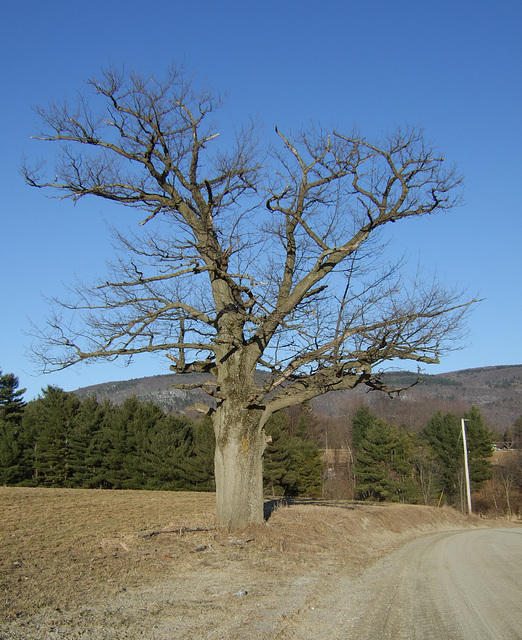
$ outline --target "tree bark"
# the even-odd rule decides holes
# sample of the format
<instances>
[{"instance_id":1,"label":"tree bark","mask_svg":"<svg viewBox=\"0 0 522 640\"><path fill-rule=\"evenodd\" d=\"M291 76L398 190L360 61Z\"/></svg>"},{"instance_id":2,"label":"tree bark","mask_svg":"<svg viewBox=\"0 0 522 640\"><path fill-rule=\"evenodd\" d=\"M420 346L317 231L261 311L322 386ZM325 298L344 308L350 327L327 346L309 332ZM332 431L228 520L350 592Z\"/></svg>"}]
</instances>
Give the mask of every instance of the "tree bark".
<instances>
[{"instance_id":1,"label":"tree bark","mask_svg":"<svg viewBox=\"0 0 522 640\"><path fill-rule=\"evenodd\" d=\"M221 404L213 415L213 420L216 438L215 467L217 524L235 531L250 524L260 524L264 523L262 457L266 444L263 427L260 420L261 412L247 408L243 403L227 400Z\"/></svg>"}]
</instances>

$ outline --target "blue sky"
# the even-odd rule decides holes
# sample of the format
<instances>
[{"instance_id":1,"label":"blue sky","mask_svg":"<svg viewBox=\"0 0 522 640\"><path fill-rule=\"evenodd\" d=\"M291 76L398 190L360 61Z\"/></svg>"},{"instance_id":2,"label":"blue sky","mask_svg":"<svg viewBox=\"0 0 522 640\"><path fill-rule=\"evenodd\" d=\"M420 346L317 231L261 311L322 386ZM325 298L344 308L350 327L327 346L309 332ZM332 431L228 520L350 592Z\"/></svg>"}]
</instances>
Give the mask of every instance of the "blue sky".
<instances>
[{"instance_id":1,"label":"blue sky","mask_svg":"<svg viewBox=\"0 0 522 640\"><path fill-rule=\"evenodd\" d=\"M3 8L0 44L3 96L0 102L3 141L0 148L2 312L0 316L0 369L17 374L29 400L50 383L68 390L95 383L169 372L165 357L138 359L129 369L113 363L79 367L42 377L27 356L29 319L40 320L47 311L41 295L60 296L75 274L87 281L103 272L111 251L105 220L124 228L137 222L136 216L102 202L86 200L78 205L49 199L25 185L18 172L22 156L51 158L53 147L29 139L36 131L38 121L30 106L74 95L84 80L110 64L122 64L143 71L162 71L173 62L183 62L199 81L205 81L223 94L227 119L236 124L254 116L264 123L267 136L275 126L296 128L311 121L349 131L355 124L365 135L378 136L400 125L418 125L465 177L464 205L448 214L396 225L393 250L408 255L446 283L459 285L484 299L469 319L468 346L426 370L433 373L490 365L522 363L521 332L521 202L519 194L522 176L522 4L519 0L357 1L265 0L261 2L202 0L196 3L157 0L74 3L55 0L45 3L30 0Z\"/></svg>"}]
</instances>

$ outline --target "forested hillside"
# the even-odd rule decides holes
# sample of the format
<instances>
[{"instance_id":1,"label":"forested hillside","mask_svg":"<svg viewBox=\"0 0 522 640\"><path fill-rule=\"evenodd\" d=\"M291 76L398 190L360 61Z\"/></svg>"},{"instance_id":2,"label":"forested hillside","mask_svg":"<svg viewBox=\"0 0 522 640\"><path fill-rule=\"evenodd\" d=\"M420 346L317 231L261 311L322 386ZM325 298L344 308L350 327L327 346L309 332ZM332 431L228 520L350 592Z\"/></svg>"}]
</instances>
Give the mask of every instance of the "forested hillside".
<instances>
[{"instance_id":1,"label":"forested hillside","mask_svg":"<svg viewBox=\"0 0 522 640\"><path fill-rule=\"evenodd\" d=\"M408 386L419 380L418 384L391 399L385 393L370 391L362 385L351 391L331 392L312 401L316 413L331 418L337 418L349 415L362 403L383 418L397 424L403 424L411 429L419 430L435 411L450 411L459 415L474 406L479 407L490 429L503 434L522 413L522 365L470 369L437 375L417 374L409 372L394 372L385 375L386 383L394 387ZM142 400L152 400L169 412L180 413L186 412L197 402L209 403L209 397L200 390L184 391L171 387L180 381L190 383L205 378L200 374L188 374L182 378L173 374L142 378L126 381L105 383L76 390L80 399L94 393L99 400L108 399L114 402L120 402L130 395L135 395Z\"/></svg>"}]
</instances>

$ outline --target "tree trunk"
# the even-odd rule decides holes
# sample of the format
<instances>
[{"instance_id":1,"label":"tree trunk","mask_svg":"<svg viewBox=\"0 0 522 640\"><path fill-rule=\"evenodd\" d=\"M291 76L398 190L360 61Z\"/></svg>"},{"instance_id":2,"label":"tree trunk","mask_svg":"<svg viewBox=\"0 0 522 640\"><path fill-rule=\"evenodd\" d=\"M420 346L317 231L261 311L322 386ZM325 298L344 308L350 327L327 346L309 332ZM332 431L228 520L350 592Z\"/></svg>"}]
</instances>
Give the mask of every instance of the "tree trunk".
<instances>
[{"instance_id":1,"label":"tree trunk","mask_svg":"<svg viewBox=\"0 0 522 640\"><path fill-rule=\"evenodd\" d=\"M252 524L260 524L264 522L263 503L263 488L262 457L266 445L264 431L260 422L261 412L251 408L247 409L246 404L236 399L226 399L217 409L213 416L213 420L216 438L215 465L217 525L233 530Z\"/></svg>"}]
</instances>

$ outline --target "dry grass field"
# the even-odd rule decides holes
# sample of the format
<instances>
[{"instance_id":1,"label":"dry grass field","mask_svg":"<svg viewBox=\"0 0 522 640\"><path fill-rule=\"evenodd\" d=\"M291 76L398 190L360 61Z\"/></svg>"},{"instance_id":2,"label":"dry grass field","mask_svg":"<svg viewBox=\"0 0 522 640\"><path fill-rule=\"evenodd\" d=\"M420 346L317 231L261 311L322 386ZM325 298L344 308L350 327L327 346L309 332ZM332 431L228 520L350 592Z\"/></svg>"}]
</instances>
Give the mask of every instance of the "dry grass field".
<instances>
[{"instance_id":1,"label":"dry grass field","mask_svg":"<svg viewBox=\"0 0 522 640\"><path fill-rule=\"evenodd\" d=\"M338 573L355 575L379 557L413 537L436 531L484 525L483 521L466 519L454 510L406 505L385 505L344 502L302 501L275 508L265 526L249 528L232 535L214 527L214 495L206 493L115 491L12 488L0 488L0 639L96 639L143 638L161 640L180 638L291 638L297 614L313 600L324 580L333 580Z\"/></svg>"}]
</instances>

